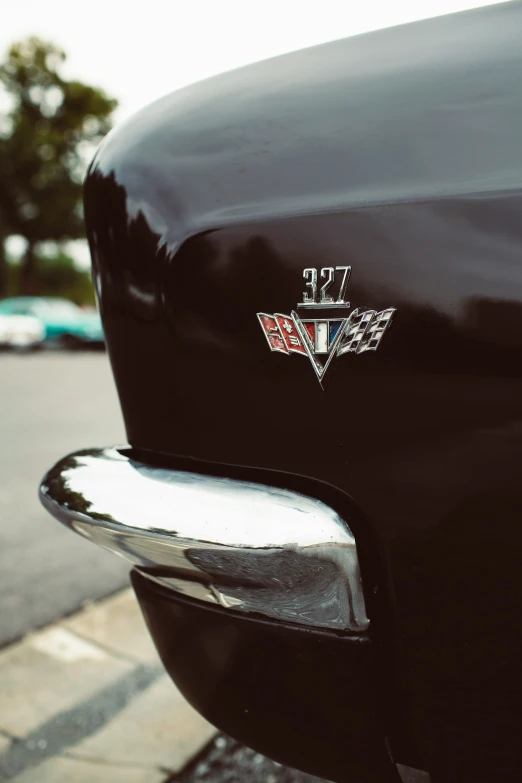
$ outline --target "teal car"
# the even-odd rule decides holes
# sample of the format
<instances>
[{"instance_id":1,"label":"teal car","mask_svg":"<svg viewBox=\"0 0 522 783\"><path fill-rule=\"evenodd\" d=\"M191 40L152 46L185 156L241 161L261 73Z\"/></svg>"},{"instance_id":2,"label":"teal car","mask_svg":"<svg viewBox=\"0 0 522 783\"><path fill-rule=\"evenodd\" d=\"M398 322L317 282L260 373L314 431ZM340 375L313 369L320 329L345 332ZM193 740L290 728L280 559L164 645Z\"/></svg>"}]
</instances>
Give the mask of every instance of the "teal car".
<instances>
[{"instance_id":1,"label":"teal car","mask_svg":"<svg viewBox=\"0 0 522 783\"><path fill-rule=\"evenodd\" d=\"M0 301L0 315L29 315L37 317L44 327L44 338L45 342L60 344L66 347L78 347L89 345L101 347L104 343L103 330L100 317L96 311L86 311L67 299L50 297L12 297Z\"/></svg>"}]
</instances>

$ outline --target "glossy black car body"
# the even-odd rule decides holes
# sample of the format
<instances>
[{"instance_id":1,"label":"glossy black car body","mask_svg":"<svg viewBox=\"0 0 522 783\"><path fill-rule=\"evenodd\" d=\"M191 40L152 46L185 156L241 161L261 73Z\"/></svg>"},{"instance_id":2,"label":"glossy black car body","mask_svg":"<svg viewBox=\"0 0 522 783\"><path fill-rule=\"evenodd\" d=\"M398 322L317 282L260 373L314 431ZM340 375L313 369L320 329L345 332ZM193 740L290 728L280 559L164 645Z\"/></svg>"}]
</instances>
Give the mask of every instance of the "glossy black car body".
<instances>
[{"instance_id":1,"label":"glossy black car body","mask_svg":"<svg viewBox=\"0 0 522 783\"><path fill-rule=\"evenodd\" d=\"M251 66L192 86L153 104L105 140L93 164L86 185L86 217L105 332L132 449L141 460L295 488L328 502L347 518L357 539L372 621L374 695L363 687L357 699L378 699L370 747L389 745L395 760L431 771L434 781L516 781L522 776L521 721L522 455L522 3L514 2L340 41ZM255 313L289 312L301 298L305 267L352 265L348 296L354 307L396 308L395 319L378 352L340 358L327 390L323 393L307 360L270 353ZM346 718L346 776L350 779L350 720L357 727L357 703L340 704L333 684L351 676L349 655L344 669L336 652L335 675L320 698L322 721L299 728L307 750L301 766L341 779L339 755L332 766L324 756L343 741L338 728ZM170 600L160 590L155 598L138 574L134 583L167 666L176 655L158 607ZM191 646L216 622L192 617L208 608L172 608L172 628L182 628ZM356 763L358 779L385 779L384 766L370 771L372 750ZM238 630L228 632L243 645L262 651L263 635L257 628L247 642ZM240 651L233 688L252 686ZM328 654L309 650L309 672L328 664ZM255 745L254 736L225 719L226 729ZM275 756L297 764L296 755L275 747ZM181 676L192 690L190 667L184 657ZM220 725L219 700L211 703L212 719Z\"/></svg>"}]
</instances>

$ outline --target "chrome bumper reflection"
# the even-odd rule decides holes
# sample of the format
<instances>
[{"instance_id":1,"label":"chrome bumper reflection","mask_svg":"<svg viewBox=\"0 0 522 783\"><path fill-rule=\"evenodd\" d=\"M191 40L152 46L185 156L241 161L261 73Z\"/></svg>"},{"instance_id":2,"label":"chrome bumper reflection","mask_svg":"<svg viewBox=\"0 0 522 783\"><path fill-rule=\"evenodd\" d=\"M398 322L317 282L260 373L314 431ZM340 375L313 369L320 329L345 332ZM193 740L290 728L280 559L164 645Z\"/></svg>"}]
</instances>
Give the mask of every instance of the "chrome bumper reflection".
<instances>
[{"instance_id":1,"label":"chrome bumper reflection","mask_svg":"<svg viewBox=\"0 0 522 783\"><path fill-rule=\"evenodd\" d=\"M79 452L62 460L44 477L39 494L48 511L75 531L137 565L149 577L185 595L240 612L252 613L302 626L361 632L368 627L355 541L346 523L325 503L291 491L262 485L186 472L151 467L114 448Z\"/></svg>"}]
</instances>

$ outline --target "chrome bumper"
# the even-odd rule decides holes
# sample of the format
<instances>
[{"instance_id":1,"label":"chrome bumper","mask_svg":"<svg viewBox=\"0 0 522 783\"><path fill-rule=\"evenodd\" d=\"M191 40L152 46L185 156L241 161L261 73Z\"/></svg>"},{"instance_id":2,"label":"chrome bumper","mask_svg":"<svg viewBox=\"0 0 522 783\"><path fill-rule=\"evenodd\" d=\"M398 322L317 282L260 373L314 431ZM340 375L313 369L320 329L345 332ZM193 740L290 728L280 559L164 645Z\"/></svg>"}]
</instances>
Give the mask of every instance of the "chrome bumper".
<instances>
[{"instance_id":1,"label":"chrome bumper","mask_svg":"<svg viewBox=\"0 0 522 783\"><path fill-rule=\"evenodd\" d=\"M248 613L307 627L363 633L368 627L355 540L346 523L325 503L295 492L257 484L150 466L131 458L127 450L107 449L78 452L63 459L45 476L39 492L43 504L50 513L81 535L129 560L151 579L187 596L241 613Z\"/></svg>"}]
</instances>

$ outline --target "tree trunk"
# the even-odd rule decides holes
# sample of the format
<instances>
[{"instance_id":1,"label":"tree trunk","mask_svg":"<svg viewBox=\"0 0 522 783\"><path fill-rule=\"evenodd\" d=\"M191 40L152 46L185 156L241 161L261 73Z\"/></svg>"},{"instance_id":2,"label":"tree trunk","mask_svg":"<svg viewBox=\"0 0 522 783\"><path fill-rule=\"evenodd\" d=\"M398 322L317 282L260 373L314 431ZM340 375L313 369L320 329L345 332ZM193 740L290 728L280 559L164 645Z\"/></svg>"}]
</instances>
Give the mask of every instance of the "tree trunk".
<instances>
[{"instance_id":1,"label":"tree trunk","mask_svg":"<svg viewBox=\"0 0 522 783\"><path fill-rule=\"evenodd\" d=\"M5 237L0 235L0 299L1 299L7 296L7 279L8 273L7 260L5 248Z\"/></svg>"},{"instance_id":2,"label":"tree trunk","mask_svg":"<svg viewBox=\"0 0 522 783\"><path fill-rule=\"evenodd\" d=\"M37 268L37 258L35 254L35 246L33 242L29 241L20 267L19 284L19 295L34 295L38 293L37 288L36 274Z\"/></svg>"}]
</instances>

